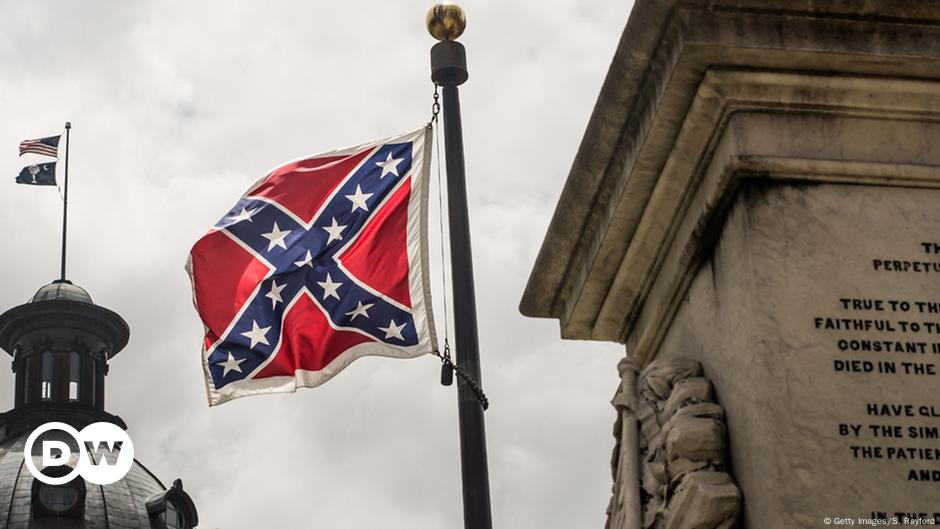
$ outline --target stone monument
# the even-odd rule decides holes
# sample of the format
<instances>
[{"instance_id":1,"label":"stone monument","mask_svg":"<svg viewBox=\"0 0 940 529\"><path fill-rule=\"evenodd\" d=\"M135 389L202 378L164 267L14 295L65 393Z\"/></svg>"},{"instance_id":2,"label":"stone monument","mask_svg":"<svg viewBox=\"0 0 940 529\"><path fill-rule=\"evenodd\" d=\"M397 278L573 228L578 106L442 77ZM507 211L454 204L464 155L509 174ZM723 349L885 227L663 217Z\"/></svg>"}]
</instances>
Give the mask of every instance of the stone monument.
<instances>
[{"instance_id":1,"label":"stone monument","mask_svg":"<svg viewBox=\"0 0 940 529\"><path fill-rule=\"evenodd\" d=\"M636 0L521 303L524 315L559 319L562 337L625 343L627 358L621 364L622 383L614 399L617 415L613 494L608 520L610 529L736 527L770 529L880 524L940 524L940 3L904 0Z\"/></svg>"}]
</instances>

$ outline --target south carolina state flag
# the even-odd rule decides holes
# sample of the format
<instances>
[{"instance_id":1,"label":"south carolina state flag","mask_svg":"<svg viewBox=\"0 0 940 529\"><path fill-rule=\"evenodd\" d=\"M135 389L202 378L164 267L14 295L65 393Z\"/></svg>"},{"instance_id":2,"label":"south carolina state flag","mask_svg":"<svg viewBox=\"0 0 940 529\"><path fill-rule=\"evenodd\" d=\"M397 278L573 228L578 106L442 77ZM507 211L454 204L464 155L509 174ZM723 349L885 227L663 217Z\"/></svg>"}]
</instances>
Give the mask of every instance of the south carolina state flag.
<instances>
[{"instance_id":1,"label":"south carolina state flag","mask_svg":"<svg viewBox=\"0 0 940 529\"><path fill-rule=\"evenodd\" d=\"M194 303L205 327L203 360L210 406L246 395L295 391L297 387L314 387L330 379L359 356L374 355L408 358L431 352L435 343L427 270L426 204L429 161L430 127L406 135L300 159L278 167L256 183L214 227L193 246L186 267L192 281Z\"/></svg>"}]
</instances>

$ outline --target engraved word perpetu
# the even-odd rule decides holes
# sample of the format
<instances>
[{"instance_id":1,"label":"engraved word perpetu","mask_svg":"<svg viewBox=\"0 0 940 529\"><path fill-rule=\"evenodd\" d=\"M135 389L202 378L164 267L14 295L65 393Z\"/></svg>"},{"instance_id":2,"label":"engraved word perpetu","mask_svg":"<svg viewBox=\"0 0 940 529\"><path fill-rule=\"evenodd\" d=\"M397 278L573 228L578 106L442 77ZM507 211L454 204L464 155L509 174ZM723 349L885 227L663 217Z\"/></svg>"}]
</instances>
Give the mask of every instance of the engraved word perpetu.
<instances>
[{"instance_id":1,"label":"engraved word perpetu","mask_svg":"<svg viewBox=\"0 0 940 529\"><path fill-rule=\"evenodd\" d=\"M79 431L67 424L59 422L50 422L42 425L34 430L27 439L24 449L25 464L35 479L49 485L59 485L67 483L79 475L88 482L99 485L111 484L123 478L131 468L134 460L134 451L133 444L127 433L117 425L106 422L98 422L90 424ZM71 471L64 475L52 476L45 474L37 468L32 449L39 436L51 430L59 430L68 434L74 439L79 451ZM41 462L43 469L66 466L73 461L73 453L69 443L61 440L47 439L42 441Z\"/></svg>"}]
</instances>

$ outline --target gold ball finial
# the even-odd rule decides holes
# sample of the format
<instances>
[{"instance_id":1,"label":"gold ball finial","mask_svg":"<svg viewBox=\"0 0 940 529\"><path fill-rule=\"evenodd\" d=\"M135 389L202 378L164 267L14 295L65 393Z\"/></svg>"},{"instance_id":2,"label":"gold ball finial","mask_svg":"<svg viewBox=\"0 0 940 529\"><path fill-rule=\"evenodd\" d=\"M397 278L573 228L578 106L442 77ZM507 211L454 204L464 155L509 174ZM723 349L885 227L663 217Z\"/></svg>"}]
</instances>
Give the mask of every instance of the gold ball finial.
<instances>
[{"instance_id":1,"label":"gold ball finial","mask_svg":"<svg viewBox=\"0 0 940 529\"><path fill-rule=\"evenodd\" d=\"M436 39L440 41L451 41L457 39L463 32L466 26L466 19L465 14L460 6L447 2L442 2L432 7L427 13L426 22L427 28L430 34Z\"/></svg>"}]
</instances>

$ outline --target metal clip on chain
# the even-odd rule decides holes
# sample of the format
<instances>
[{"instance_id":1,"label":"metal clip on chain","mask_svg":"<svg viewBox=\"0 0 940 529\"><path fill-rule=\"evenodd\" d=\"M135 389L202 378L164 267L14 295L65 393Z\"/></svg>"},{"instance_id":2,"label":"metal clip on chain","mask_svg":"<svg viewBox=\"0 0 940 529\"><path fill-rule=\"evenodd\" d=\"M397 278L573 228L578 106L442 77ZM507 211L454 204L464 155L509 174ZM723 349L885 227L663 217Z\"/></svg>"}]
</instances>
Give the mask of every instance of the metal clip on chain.
<instances>
[{"instance_id":1,"label":"metal clip on chain","mask_svg":"<svg viewBox=\"0 0 940 529\"><path fill-rule=\"evenodd\" d=\"M484 411L488 409L489 405L488 399L479 384L472 378L459 366L452 361L448 341L445 339L443 355L440 351L432 352L442 361L441 376L441 384L445 386L450 386L453 382L453 373L456 372L459 377L472 389L480 402Z\"/></svg>"},{"instance_id":2,"label":"metal clip on chain","mask_svg":"<svg viewBox=\"0 0 940 529\"><path fill-rule=\"evenodd\" d=\"M450 354L449 345L446 339L445 340L444 351L443 356L440 356L442 361L441 372L441 384L444 386L451 386L453 382L453 365Z\"/></svg>"}]
</instances>

